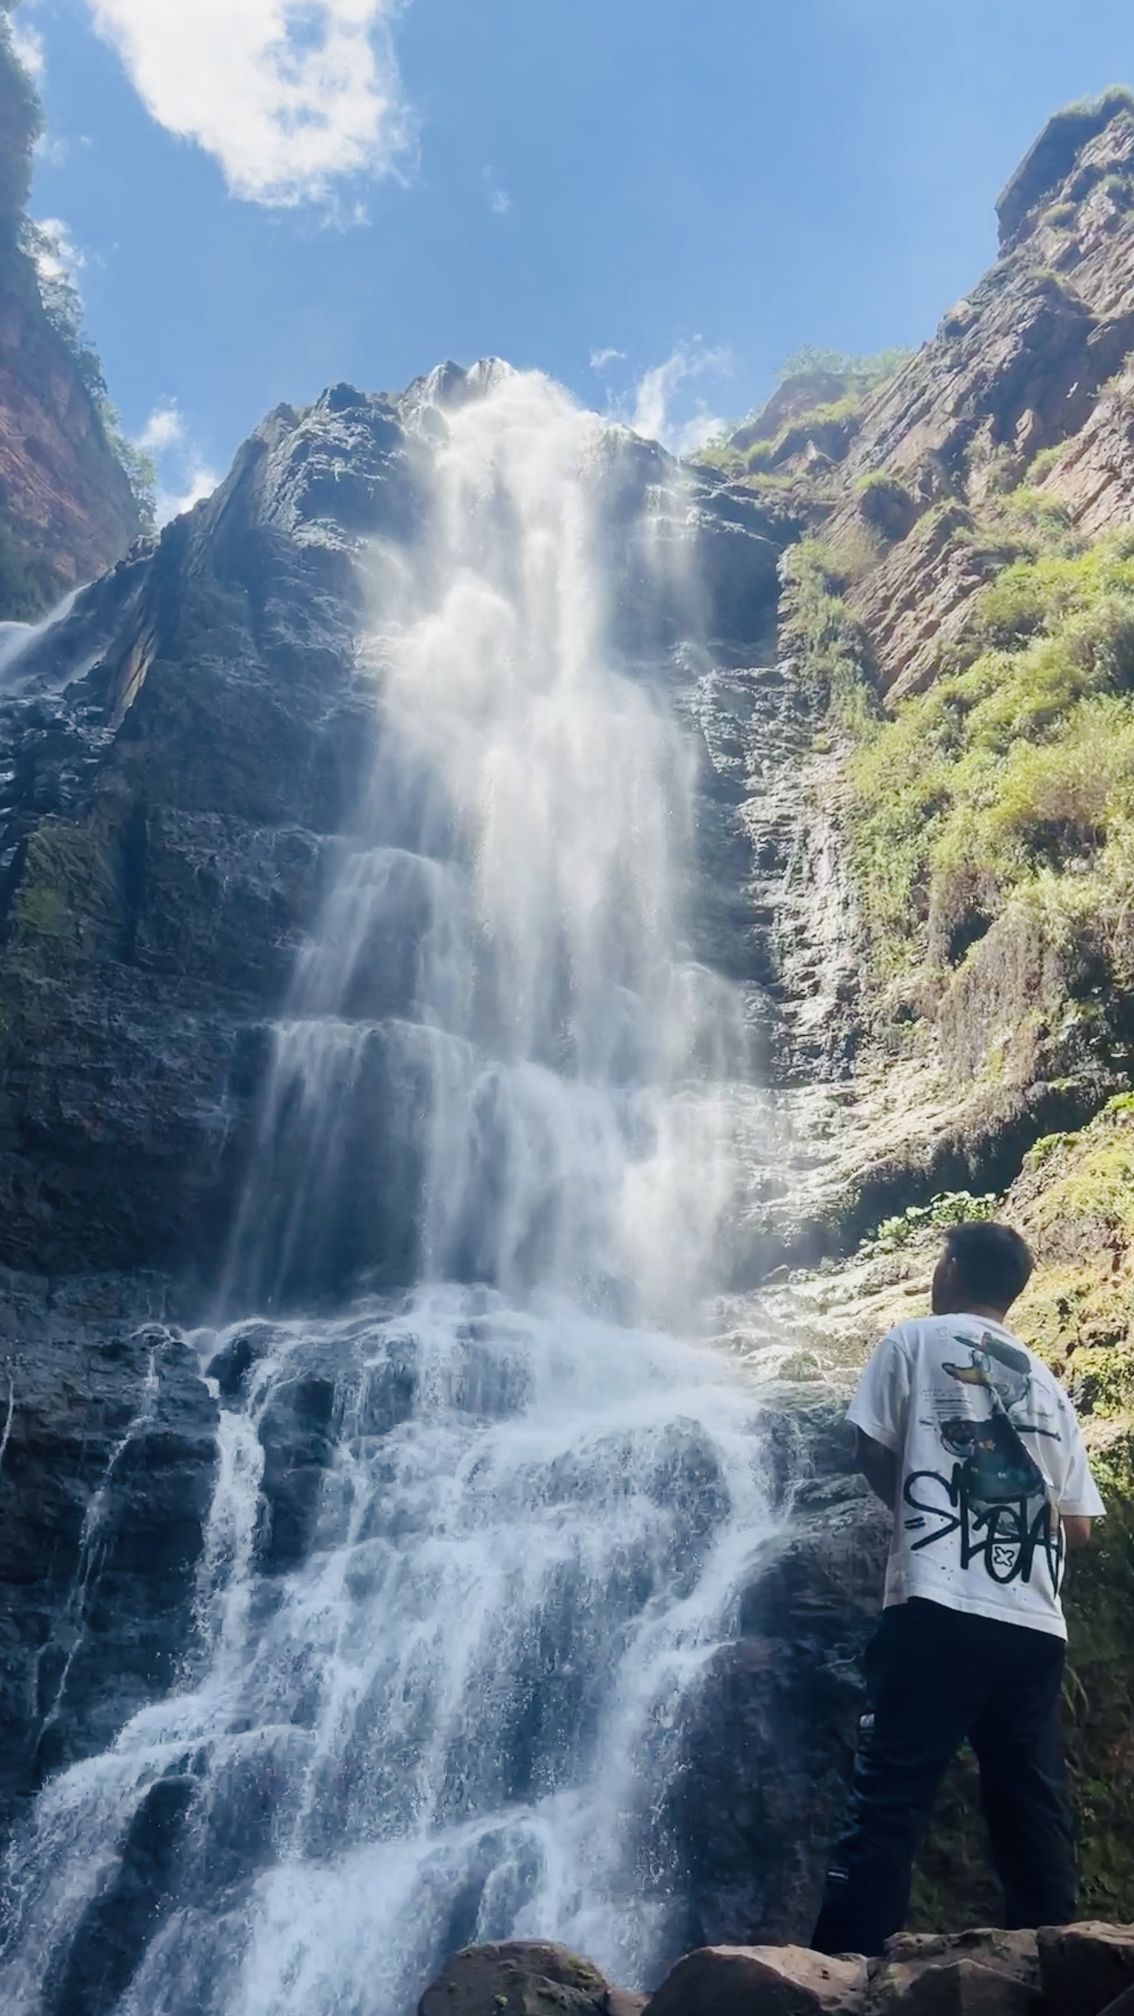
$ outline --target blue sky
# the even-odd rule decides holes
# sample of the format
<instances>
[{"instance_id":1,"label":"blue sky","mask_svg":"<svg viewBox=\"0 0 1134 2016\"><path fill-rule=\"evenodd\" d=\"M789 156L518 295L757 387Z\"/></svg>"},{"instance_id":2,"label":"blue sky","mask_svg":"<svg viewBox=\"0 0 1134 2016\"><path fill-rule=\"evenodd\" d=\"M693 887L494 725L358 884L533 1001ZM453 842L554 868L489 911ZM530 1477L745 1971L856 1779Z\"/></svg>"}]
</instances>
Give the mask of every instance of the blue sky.
<instances>
[{"instance_id":1,"label":"blue sky","mask_svg":"<svg viewBox=\"0 0 1134 2016\"><path fill-rule=\"evenodd\" d=\"M640 416L679 443L698 415L740 415L770 390L782 359L808 340L856 352L920 341L994 255L994 196L1051 110L1134 74L1134 9L1124 0L940 0L303 0L24 0L14 19L24 46L38 55L49 130L35 172L34 214L61 222L112 393L131 432L156 438L170 500L226 467L238 443L275 402L304 403L335 379L394 389L443 358L497 353L560 378L587 402Z\"/></svg>"}]
</instances>

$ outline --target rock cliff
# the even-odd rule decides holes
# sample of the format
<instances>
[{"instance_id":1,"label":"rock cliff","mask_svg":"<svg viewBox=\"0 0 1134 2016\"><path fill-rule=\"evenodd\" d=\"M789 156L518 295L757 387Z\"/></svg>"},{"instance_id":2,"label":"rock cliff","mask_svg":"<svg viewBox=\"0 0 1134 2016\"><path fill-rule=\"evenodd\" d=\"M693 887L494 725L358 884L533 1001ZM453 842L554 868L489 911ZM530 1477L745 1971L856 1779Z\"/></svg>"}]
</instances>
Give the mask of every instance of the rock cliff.
<instances>
[{"instance_id":1,"label":"rock cliff","mask_svg":"<svg viewBox=\"0 0 1134 2016\"><path fill-rule=\"evenodd\" d=\"M140 530L138 505L129 480L112 446L74 345L66 341L45 312L34 260L25 246L31 150L39 129L39 109L31 83L12 52L4 13L0 13L0 620L32 618L119 559Z\"/></svg>"}]
</instances>

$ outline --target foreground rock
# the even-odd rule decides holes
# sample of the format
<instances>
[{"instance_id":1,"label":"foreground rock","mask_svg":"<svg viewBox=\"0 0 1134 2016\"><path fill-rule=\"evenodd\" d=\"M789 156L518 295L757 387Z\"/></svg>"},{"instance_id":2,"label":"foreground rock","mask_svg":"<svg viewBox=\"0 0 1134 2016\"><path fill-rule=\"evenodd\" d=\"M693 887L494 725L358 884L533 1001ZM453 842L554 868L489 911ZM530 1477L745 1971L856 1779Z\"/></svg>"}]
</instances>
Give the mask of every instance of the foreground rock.
<instances>
[{"instance_id":1,"label":"foreground rock","mask_svg":"<svg viewBox=\"0 0 1134 2016\"><path fill-rule=\"evenodd\" d=\"M1039 1960L1045 2010L1052 2016L1100 2016L1100 2012L1109 2012L1114 2002L1134 1992L1134 1927L1117 1928L1097 1923L1087 1923L1072 1927L1047 1929L1039 1934Z\"/></svg>"},{"instance_id":2,"label":"foreground rock","mask_svg":"<svg viewBox=\"0 0 1134 2016\"><path fill-rule=\"evenodd\" d=\"M419 2006L419 2016L513 2016L607 2016L610 1987L597 1969L562 1946L541 1942L516 1941L467 1949L451 1957L438 1981L426 1990Z\"/></svg>"},{"instance_id":3,"label":"foreground rock","mask_svg":"<svg viewBox=\"0 0 1134 2016\"><path fill-rule=\"evenodd\" d=\"M682 1959L647 2006L654 2016L842 2016L860 2006L867 1979L866 1963L855 1959L829 1959L797 1946L778 1948L715 1947L703 1949Z\"/></svg>"},{"instance_id":4,"label":"foreground rock","mask_svg":"<svg viewBox=\"0 0 1134 2016\"><path fill-rule=\"evenodd\" d=\"M829 1958L797 1946L707 1946L683 1958L651 1997L643 1999L609 1987L595 1967L562 1947L538 1942L513 1942L467 1949L455 1955L421 2000L418 2016L635 2016L642 2009L650 2016L1131 2016L1134 2011L1134 1928L1090 1923L1038 1932L979 1929L950 1934L902 1935L891 1941L885 1959L870 1962L854 1956Z\"/></svg>"}]
</instances>

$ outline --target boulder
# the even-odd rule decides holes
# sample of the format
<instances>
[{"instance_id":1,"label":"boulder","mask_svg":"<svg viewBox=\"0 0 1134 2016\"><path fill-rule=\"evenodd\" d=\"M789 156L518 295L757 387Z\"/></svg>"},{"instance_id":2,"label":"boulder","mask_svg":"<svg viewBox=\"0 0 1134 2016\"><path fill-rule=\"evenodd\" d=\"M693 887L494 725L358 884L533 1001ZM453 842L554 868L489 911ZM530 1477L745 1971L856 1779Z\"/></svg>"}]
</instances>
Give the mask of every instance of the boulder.
<instances>
[{"instance_id":1,"label":"boulder","mask_svg":"<svg viewBox=\"0 0 1134 2016\"><path fill-rule=\"evenodd\" d=\"M419 2016L602 2016L620 2006L611 2002L609 1985L596 1968L563 1946L537 1941L513 1941L467 1948L451 1957L437 1980L424 1992L419 2005ZM626 2016L623 2004L618 2016Z\"/></svg>"},{"instance_id":2,"label":"boulder","mask_svg":"<svg viewBox=\"0 0 1134 2016\"><path fill-rule=\"evenodd\" d=\"M1112 1926L1093 1921L1069 1927L1044 1928L1038 1935L1039 1966L1046 2016L1098 2016L1134 1986L1134 1926Z\"/></svg>"},{"instance_id":3,"label":"boulder","mask_svg":"<svg viewBox=\"0 0 1134 2016\"><path fill-rule=\"evenodd\" d=\"M1036 1989L974 1958L940 1958L910 1965L891 1973L884 1969L874 1980L866 2007L870 2016L1041 2016L1043 2005Z\"/></svg>"},{"instance_id":4,"label":"boulder","mask_svg":"<svg viewBox=\"0 0 1134 2016\"><path fill-rule=\"evenodd\" d=\"M957 1933L899 1934L887 1943L885 1960L872 1969L872 1995L880 2009L907 2006L898 1999L908 1985L930 1969L971 1962L1038 1995L1040 1978L1037 1935L1034 1931L987 1929L968 1929Z\"/></svg>"},{"instance_id":5,"label":"boulder","mask_svg":"<svg viewBox=\"0 0 1134 2016\"><path fill-rule=\"evenodd\" d=\"M800 1947L720 1947L704 1947L681 1960L649 2003L649 2016L839 2016L859 2009L867 1977L865 1960L828 1958Z\"/></svg>"},{"instance_id":6,"label":"boulder","mask_svg":"<svg viewBox=\"0 0 1134 2016\"><path fill-rule=\"evenodd\" d=\"M1134 2016L1134 1988L1129 1989L1114 2002L1108 2005L1102 2016Z\"/></svg>"}]
</instances>

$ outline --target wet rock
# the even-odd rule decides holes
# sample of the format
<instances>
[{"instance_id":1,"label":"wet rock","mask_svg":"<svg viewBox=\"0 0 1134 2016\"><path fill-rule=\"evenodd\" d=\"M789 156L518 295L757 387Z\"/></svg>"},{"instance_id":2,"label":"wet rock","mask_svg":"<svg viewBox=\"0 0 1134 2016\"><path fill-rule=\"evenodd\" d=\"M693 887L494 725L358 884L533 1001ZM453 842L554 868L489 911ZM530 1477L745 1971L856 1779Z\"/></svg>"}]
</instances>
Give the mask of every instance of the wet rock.
<instances>
[{"instance_id":1,"label":"wet rock","mask_svg":"<svg viewBox=\"0 0 1134 2016\"><path fill-rule=\"evenodd\" d=\"M198 1372L196 1355L175 1330L146 1316L146 1284L107 1280L71 1284L62 1309L48 1283L6 1273L0 1280L0 1433L9 1421L0 1479L0 1645L0 1717L7 1733L0 1764L0 1828L48 1772L107 1747L130 1714L169 1686L192 1637L195 1576L212 1489L217 1409ZM149 1291L151 1309L165 1297L156 1283Z\"/></svg>"},{"instance_id":2,"label":"wet rock","mask_svg":"<svg viewBox=\"0 0 1134 2016\"><path fill-rule=\"evenodd\" d=\"M601 2016L608 2009L609 1985L596 1968L564 1947L537 1941L515 1941L466 1949L450 1958L438 1980L426 1990L419 2003L419 2016Z\"/></svg>"},{"instance_id":3,"label":"wet rock","mask_svg":"<svg viewBox=\"0 0 1134 2016\"><path fill-rule=\"evenodd\" d=\"M845 2016L861 2008L861 1994L867 1979L866 1962L855 1959L830 1959L799 1947L703 1947L682 1959L648 2003L650 2016Z\"/></svg>"},{"instance_id":4,"label":"wet rock","mask_svg":"<svg viewBox=\"0 0 1134 2016\"><path fill-rule=\"evenodd\" d=\"M1097 2016L1134 1985L1134 1927L1088 1922L1069 1927L1042 1929L1039 1935L1039 1966L1047 2016Z\"/></svg>"},{"instance_id":5,"label":"wet rock","mask_svg":"<svg viewBox=\"0 0 1134 2016\"><path fill-rule=\"evenodd\" d=\"M696 1695L686 1706L683 1761L671 1801L670 1825L687 1858L692 1937L710 1943L801 1939L814 1921L827 1849L842 1816L862 1701L859 1655L876 1625L888 1535L884 1516L857 1477L826 1472L799 1491L789 1536L755 1564L741 1616L741 1636L715 1656ZM838 1458L846 1466L845 1439Z\"/></svg>"},{"instance_id":6,"label":"wet rock","mask_svg":"<svg viewBox=\"0 0 1134 2016\"><path fill-rule=\"evenodd\" d=\"M259 1426L260 1439L265 1452L261 1490L263 1509L257 1549L264 1568L277 1573L303 1559L310 1543L324 1474L332 1459L335 1445L330 1431L335 1409L335 1387L331 1380L317 1375L300 1377L276 1387Z\"/></svg>"},{"instance_id":7,"label":"wet rock","mask_svg":"<svg viewBox=\"0 0 1134 2016\"><path fill-rule=\"evenodd\" d=\"M193 1777L171 1776L152 1786L133 1818L108 1882L81 1918L61 1969L49 1969L43 2016L111 2016L171 1905L171 1881L184 1823L198 1788Z\"/></svg>"}]
</instances>

